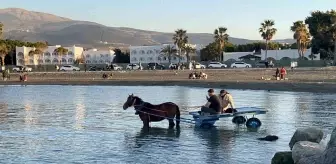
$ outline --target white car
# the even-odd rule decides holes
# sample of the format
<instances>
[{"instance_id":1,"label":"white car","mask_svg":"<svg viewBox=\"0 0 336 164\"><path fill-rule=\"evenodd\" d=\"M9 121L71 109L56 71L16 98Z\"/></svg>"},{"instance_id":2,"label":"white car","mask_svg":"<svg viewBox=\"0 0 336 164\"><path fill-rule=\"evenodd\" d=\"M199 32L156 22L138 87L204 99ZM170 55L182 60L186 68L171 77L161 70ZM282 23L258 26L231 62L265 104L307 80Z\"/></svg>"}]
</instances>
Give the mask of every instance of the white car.
<instances>
[{"instance_id":1,"label":"white car","mask_svg":"<svg viewBox=\"0 0 336 164\"><path fill-rule=\"evenodd\" d=\"M112 64L113 71L114 70L122 70L124 68L116 64Z\"/></svg>"},{"instance_id":2,"label":"white car","mask_svg":"<svg viewBox=\"0 0 336 164\"><path fill-rule=\"evenodd\" d=\"M195 63L195 69L205 69L206 67L206 66L199 63Z\"/></svg>"},{"instance_id":3,"label":"white car","mask_svg":"<svg viewBox=\"0 0 336 164\"><path fill-rule=\"evenodd\" d=\"M250 64L248 64L244 62L235 62L231 64L231 68L249 68L253 66Z\"/></svg>"},{"instance_id":4,"label":"white car","mask_svg":"<svg viewBox=\"0 0 336 164\"><path fill-rule=\"evenodd\" d=\"M80 71L80 69L81 68L70 65L65 65L63 66L58 70L63 71Z\"/></svg>"},{"instance_id":5,"label":"white car","mask_svg":"<svg viewBox=\"0 0 336 164\"><path fill-rule=\"evenodd\" d=\"M225 64L223 64L219 62L210 62L210 65L209 63L208 68L227 68L227 65Z\"/></svg>"},{"instance_id":6,"label":"white car","mask_svg":"<svg viewBox=\"0 0 336 164\"><path fill-rule=\"evenodd\" d=\"M32 70L32 68L23 66L17 66L13 68L12 71L15 72L23 72L21 71L26 72L24 71L28 72L31 72Z\"/></svg>"},{"instance_id":7,"label":"white car","mask_svg":"<svg viewBox=\"0 0 336 164\"><path fill-rule=\"evenodd\" d=\"M138 70L140 68L142 71L143 67L138 65L139 64L129 64L126 66L126 70Z\"/></svg>"}]
</instances>

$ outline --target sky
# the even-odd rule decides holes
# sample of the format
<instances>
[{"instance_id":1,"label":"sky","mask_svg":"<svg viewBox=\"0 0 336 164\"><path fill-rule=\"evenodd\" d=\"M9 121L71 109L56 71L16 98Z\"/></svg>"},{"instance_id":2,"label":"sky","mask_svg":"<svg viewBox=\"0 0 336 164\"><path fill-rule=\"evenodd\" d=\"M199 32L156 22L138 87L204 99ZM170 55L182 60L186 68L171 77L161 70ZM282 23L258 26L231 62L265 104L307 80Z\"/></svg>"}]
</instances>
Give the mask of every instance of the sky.
<instances>
[{"instance_id":1,"label":"sky","mask_svg":"<svg viewBox=\"0 0 336 164\"><path fill-rule=\"evenodd\" d=\"M138 29L159 31L162 32L173 32L180 27L191 33L213 33L214 29L223 26L228 29L227 33L232 37L261 40L258 29L262 21L266 19L271 19L275 21L275 27L279 30L273 39L279 39L292 38L293 34L289 29L293 22L299 20L303 20L309 15L311 11L320 10L324 11L336 8L336 0L255 0L184 0L80 0L5 0L1 0L1 8L21 8L34 11L44 12L76 20L83 20L95 22L105 25L115 27L129 27Z\"/></svg>"}]
</instances>

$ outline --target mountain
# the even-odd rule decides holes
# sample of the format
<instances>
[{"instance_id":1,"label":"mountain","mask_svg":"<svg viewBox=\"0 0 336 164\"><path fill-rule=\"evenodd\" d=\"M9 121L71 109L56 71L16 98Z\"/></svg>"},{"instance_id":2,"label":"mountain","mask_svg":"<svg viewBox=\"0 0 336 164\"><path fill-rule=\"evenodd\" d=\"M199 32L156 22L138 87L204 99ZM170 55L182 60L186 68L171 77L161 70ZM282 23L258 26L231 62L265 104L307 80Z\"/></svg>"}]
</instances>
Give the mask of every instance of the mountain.
<instances>
[{"instance_id":1,"label":"mountain","mask_svg":"<svg viewBox=\"0 0 336 164\"><path fill-rule=\"evenodd\" d=\"M130 45L149 45L167 43L171 43L172 39L173 33L167 33L122 27L110 27L93 22L74 20L57 16L51 14L26 10L17 8L8 8L4 9L0 9L0 20L4 25L4 34L5 38L36 42L34 41L46 41L50 44L55 45L55 44L66 45L76 45L88 47L126 47ZM189 42L195 44L201 44L206 45L213 41L213 35L205 33L188 33L190 40ZM254 42L258 40L252 40L230 37L228 40L234 44L244 44ZM294 39L288 39L284 40L274 40L278 42L294 43Z\"/></svg>"}]
</instances>

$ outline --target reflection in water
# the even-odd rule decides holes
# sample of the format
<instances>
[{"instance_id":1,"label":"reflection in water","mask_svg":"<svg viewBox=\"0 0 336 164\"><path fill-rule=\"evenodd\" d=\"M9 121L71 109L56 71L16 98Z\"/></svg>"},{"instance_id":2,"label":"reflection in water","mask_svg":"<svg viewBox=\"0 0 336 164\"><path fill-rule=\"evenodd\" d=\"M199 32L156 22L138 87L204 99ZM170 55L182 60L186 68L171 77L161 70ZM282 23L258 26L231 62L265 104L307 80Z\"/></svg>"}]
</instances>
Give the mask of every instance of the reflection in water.
<instances>
[{"instance_id":1,"label":"reflection in water","mask_svg":"<svg viewBox=\"0 0 336 164\"><path fill-rule=\"evenodd\" d=\"M232 147L231 147L234 143L234 135L235 137L234 131L225 130L221 129L216 129L218 128L214 127L210 129L199 129L195 128L194 130L194 134L197 135L200 140L204 142L205 147L203 151L205 151L206 152L202 153L206 155L206 163L214 163L223 162L222 159L229 159L231 153Z\"/></svg>"},{"instance_id":2,"label":"reflection in water","mask_svg":"<svg viewBox=\"0 0 336 164\"><path fill-rule=\"evenodd\" d=\"M169 100L178 104L181 108L182 118L192 118L187 112L195 109L181 107L204 105L207 88L167 87L151 86L147 87L129 86L31 86L23 87L9 86L0 89L1 100L0 105L0 162L5 163L137 163L143 164L158 163L190 164L219 163L248 163L259 164L270 163L271 159L276 151L288 151L288 141L298 127L307 127L312 125L324 129L326 134L330 133L336 122L336 105L335 94L316 94L288 92L228 90L234 96L236 107L251 106L266 107L270 111L265 115L255 116L262 121L262 125L258 131L254 132L247 130L245 126L237 127L231 123L231 118L219 120L216 124L216 128L208 130L197 129L192 125L181 123L181 132L175 129L168 129L168 121L157 122L152 124L152 128L148 131L141 129L142 123L133 110L123 111L122 105L129 93L134 93L150 103L157 104ZM275 142L262 142L256 139L270 134L277 135L280 139ZM213 88L218 92L221 88Z\"/></svg>"},{"instance_id":3,"label":"reflection in water","mask_svg":"<svg viewBox=\"0 0 336 164\"><path fill-rule=\"evenodd\" d=\"M82 104L76 104L76 108L75 121L75 128L79 130L79 129L83 129L84 120L85 116L85 106Z\"/></svg>"},{"instance_id":4,"label":"reflection in water","mask_svg":"<svg viewBox=\"0 0 336 164\"><path fill-rule=\"evenodd\" d=\"M2 123L6 122L6 121L8 118L8 105L5 103L0 102L0 123Z\"/></svg>"}]
</instances>

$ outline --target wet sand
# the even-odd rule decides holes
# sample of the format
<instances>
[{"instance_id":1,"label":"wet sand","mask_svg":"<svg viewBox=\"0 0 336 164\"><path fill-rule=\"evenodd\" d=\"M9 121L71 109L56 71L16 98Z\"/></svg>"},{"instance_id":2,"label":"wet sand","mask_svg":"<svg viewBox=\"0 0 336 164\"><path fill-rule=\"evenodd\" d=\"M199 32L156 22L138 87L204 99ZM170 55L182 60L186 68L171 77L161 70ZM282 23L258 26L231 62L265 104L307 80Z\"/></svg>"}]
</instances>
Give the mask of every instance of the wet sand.
<instances>
[{"instance_id":1,"label":"wet sand","mask_svg":"<svg viewBox=\"0 0 336 164\"><path fill-rule=\"evenodd\" d=\"M322 68L307 68L297 69L293 71L287 70L287 80L276 81L272 77L275 73L275 69L244 69L202 70L208 75L208 79L200 80L187 79L191 70L175 71L168 70L166 71L121 71L105 72L106 74L112 74L112 79L103 79L102 76L103 72L44 72L28 73L28 81L23 83L19 81L19 73L12 73L10 81L0 81L0 85L18 85L22 84L29 85L92 85L143 86L180 86L199 87L212 88L235 89L267 90L274 91L287 91L310 92L336 93L336 67L326 67ZM265 79L272 78L272 80L261 80L261 76Z\"/></svg>"}]
</instances>

